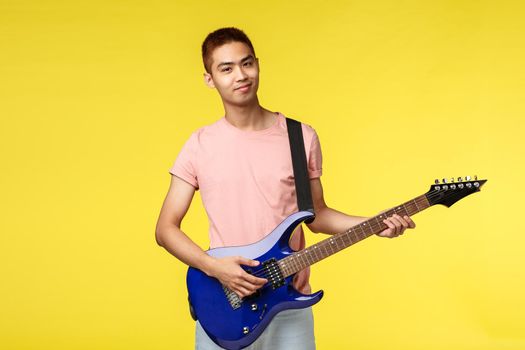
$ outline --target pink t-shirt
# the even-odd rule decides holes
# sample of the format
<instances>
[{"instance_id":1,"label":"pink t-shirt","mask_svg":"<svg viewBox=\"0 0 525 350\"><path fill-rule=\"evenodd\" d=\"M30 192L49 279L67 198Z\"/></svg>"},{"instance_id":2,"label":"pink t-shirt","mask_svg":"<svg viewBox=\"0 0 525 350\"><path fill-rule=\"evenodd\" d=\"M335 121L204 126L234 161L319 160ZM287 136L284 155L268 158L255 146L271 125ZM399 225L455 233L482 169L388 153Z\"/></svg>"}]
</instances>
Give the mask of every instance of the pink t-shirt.
<instances>
[{"instance_id":1,"label":"pink t-shirt","mask_svg":"<svg viewBox=\"0 0 525 350\"><path fill-rule=\"evenodd\" d=\"M244 131L234 126L223 117L214 123L203 127L195 131L184 145L169 172L187 182L200 191L203 204L209 219L209 228L210 248L251 244L262 239L287 217L298 211L290 149L285 116L277 111L276 123L267 129L254 131ZM321 177L322 172L322 155L318 137L314 129L308 125L302 124L303 135L310 179ZM301 293L310 293L309 276L309 267L295 275L294 285ZM291 249L298 250L305 248L305 237L300 225L290 239Z\"/></svg>"}]
</instances>

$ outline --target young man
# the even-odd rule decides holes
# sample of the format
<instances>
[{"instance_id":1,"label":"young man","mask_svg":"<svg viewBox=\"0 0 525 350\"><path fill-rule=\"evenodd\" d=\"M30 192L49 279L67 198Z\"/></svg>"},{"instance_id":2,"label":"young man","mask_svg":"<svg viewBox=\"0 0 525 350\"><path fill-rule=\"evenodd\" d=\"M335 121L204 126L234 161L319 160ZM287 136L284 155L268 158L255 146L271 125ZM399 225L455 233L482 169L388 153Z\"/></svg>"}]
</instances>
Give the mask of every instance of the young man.
<instances>
[{"instance_id":1,"label":"young man","mask_svg":"<svg viewBox=\"0 0 525 350\"><path fill-rule=\"evenodd\" d=\"M171 169L171 184L161 210L156 229L156 242L181 261L215 278L242 298L253 293L268 281L248 274L239 265L255 266L259 263L241 256L218 258L210 257L181 230L181 224L196 190L200 190L203 203L209 219L210 248L244 245L259 241L287 217L298 210L285 116L278 112L272 112L259 104L257 94L259 79L259 64L252 45L245 33L235 28L222 28L209 34L201 46L205 70L204 81L211 88L216 88L223 102L225 115L216 122L195 131L183 147ZM368 218L348 215L326 206L320 178L322 172L322 156L319 140L314 129L302 123L312 196L316 217L308 226L311 231L331 234L342 232ZM315 349L312 308L283 311L277 314L263 333L249 348L266 349ZM406 228L414 228L415 224L408 216L402 217L395 215L383 221L389 227L377 235L384 237L394 237L402 234ZM220 349L208 337L197 320L196 331L196 349ZM296 273L294 285L299 292L310 293L309 269ZM300 225L291 238L290 246L298 251L305 247L304 234Z\"/></svg>"}]
</instances>

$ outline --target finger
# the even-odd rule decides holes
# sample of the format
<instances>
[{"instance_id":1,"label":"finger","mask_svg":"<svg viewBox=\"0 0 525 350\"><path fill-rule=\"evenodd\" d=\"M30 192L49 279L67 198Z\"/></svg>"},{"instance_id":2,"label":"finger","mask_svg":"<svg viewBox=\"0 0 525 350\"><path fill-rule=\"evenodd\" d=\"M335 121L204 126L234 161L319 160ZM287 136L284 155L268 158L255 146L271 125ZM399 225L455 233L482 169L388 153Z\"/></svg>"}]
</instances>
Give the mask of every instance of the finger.
<instances>
[{"instance_id":1,"label":"finger","mask_svg":"<svg viewBox=\"0 0 525 350\"><path fill-rule=\"evenodd\" d=\"M251 293L255 292L259 287L260 286L251 283L247 281L241 281L239 284L239 285L247 290Z\"/></svg>"},{"instance_id":2,"label":"finger","mask_svg":"<svg viewBox=\"0 0 525 350\"><path fill-rule=\"evenodd\" d=\"M267 284L267 279L261 278L256 277L247 273L246 274L244 277L245 280L253 284L260 285L264 285L266 282Z\"/></svg>"},{"instance_id":3,"label":"finger","mask_svg":"<svg viewBox=\"0 0 525 350\"><path fill-rule=\"evenodd\" d=\"M385 230L377 234L378 236L383 237L392 238L392 236L391 229L385 229Z\"/></svg>"},{"instance_id":4,"label":"finger","mask_svg":"<svg viewBox=\"0 0 525 350\"><path fill-rule=\"evenodd\" d=\"M234 290L237 295L241 298L243 298L243 297L251 294L251 292L247 289L242 286L237 286Z\"/></svg>"},{"instance_id":5,"label":"finger","mask_svg":"<svg viewBox=\"0 0 525 350\"><path fill-rule=\"evenodd\" d=\"M382 237L387 237L392 238L392 235L395 229L395 227L388 219L384 219L383 222L389 227L383 231L378 235Z\"/></svg>"},{"instance_id":6,"label":"finger","mask_svg":"<svg viewBox=\"0 0 525 350\"><path fill-rule=\"evenodd\" d=\"M395 220L392 219L392 217L388 217L390 218L385 219L389 228L391 232L391 236L393 236L397 235L397 231L396 224Z\"/></svg>"},{"instance_id":7,"label":"finger","mask_svg":"<svg viewBox=\"0 0 525 350\"><path fill-rule=\"evenodd\" d=\"M259 261L255 260L248 259L241 256L240 256L238 257L237 258L237 262L240 264L248 266L257 266L259 265Z\"/></svg>"},{"instance_id":8,"label":"finger","mask_svg":"<svg viewBox=\"0 0 525 350\"><path fill-rule=\"evenodd\" d=\"M403 227L403 232L404 230L404 229L408 228L409 225L408 222L405 220L406 219L397 214L395 214L395 218L400 222Z\"/></svg>"},{"instance_id":9,"label":"finger","mask_svg":"<svg viewBox=\"0 0 525 350\"><path fill-rule=\"evenodd\" d=\"M389 218L394 225L395 227L395 234L398 235L402 231L402 227L403 227L400 221L394 216L393 216Z\"/></svg>"},{"instance_id":10,"label":"finger","mask_svg":"<svg viewBox=\"0 0 525 350\"><path fill-rule=\"evenodd\" d=\"M253 275L247 274L248 275L244 276L244 280L239 283L241 283L245 286L250 288L254 290L258 289L264 286L268 281L267 279L255 277Z\"/></svg>"},{"instance_id":11,"label":"finger","mask_svg":"<svg viewBox=\"0 0 525 350\"><path fill-rule=\"evenodd\" d=\"M408 223L410 228L415 228L416 226L415 222L408 216L405 216L405 219Z\"/></svg>"},{"instance_id":12,"label":"finger","mask_svg":"<svg viewBox=\"0 0 525 350\"><path fill-rule=\"evenodd\" d=\"M401 225L401 227L399 227L398 235L402 235L404 232L408 227L409 226L407 221L402 217L397 214L395 214L395 220L396 218Z\"/></svg>"},{"instance_id":13,"label":"finger","mask_svg":"<svg viewBox=\"0 0 525 350\"><path fill-rule=\"evenodd\" d=\"M389 229L394 230L395 230L395 226L390 219L391 218L386 218L388 219L384 219L383 222L387 225Z\"/></svg>"}]
</instances>

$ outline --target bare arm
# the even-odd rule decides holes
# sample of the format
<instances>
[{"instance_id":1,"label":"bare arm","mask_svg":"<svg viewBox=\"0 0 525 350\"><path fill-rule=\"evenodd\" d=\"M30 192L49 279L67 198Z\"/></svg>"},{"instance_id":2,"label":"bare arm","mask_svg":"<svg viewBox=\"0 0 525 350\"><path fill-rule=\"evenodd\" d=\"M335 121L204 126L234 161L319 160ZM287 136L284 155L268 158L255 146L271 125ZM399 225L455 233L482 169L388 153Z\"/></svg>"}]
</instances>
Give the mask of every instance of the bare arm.
<instances>
[{"instance_id":1,"label":"bare arm","mask_svg":"<svg viewBox=\"0 0 525 350\"><path fill-rule=\"evenodd\" d=\"M172 176L170 187L160 212L155 231L155 237L158 244L163 247L174 256L186 264L205 271L208 270L208 265L212 263L212 258L209 256L184 233L180 228L182 220L186 214L195 192L195 188L189 184L175 176Z\"/></svg>"},{"instance_id":2,"label":"bare arm","mask_svg":"<svg viewBox=\"0 0 525 350\"><path fill-rule=\"evenodd\" d=\"M326 205L320 178L310 180L312 196L316 218L312 223L307 225L311 232L333 234L343 232L352 227L368 219L368 217L354 216L346 214L331 208ZM389 227L378 234L379 236L392 238L402 234L406 228L414 228L415 224L409 216L402 217L396 214L383 221Z\"/></svg>"},{"instance_id":3,"label":"bare arm","mask_svg":"<svg viewBox=\"0 0 525 350\"><path fill-rule=\"evenodd\" d=\"M160 212L155 231L155 236L157 244L163 247L171 254L186 264L199 269L208 275L219 279L222 283L242 297L250 294L267 282L266 279L257 278L245 272L239 265L256 266L259 262L241 257L214 258L208 255L181 230L181 223L192 201L195 191L193 186L176 176L172 176L170 187Z\"/></svg>"}]
</instances>

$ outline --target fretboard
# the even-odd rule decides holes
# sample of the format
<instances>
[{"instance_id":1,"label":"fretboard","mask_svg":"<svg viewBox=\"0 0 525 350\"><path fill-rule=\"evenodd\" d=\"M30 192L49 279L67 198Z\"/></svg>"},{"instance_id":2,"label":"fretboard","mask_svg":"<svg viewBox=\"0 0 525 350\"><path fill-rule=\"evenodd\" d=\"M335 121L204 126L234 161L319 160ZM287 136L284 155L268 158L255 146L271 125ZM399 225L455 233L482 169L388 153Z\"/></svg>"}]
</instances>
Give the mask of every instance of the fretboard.
<instances>
[{"instance_id":1,"label":"fretboard","mask_svg":"<svg viewBox=\"0 0 525 350\"><path fill-rule=\"evenodd\" d=\"M344 249L366 238L382 231L389 227L382 221L396 213L401 216L410 216L423 210L429 207L430 205L425 195L422 195L376 216L372 217L361 223L348 229L344 232L336 234L318 243L292 254L285 258L281 259L278 263L284 276L287 277L319 261Z\"/></svg>"}]
</instances>

